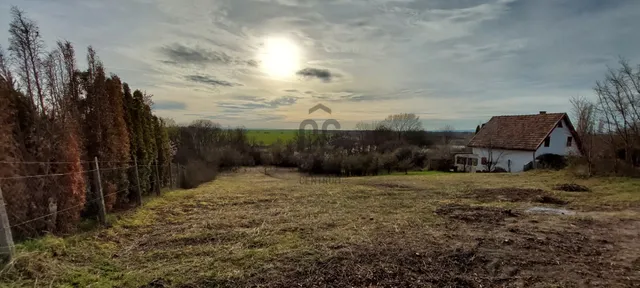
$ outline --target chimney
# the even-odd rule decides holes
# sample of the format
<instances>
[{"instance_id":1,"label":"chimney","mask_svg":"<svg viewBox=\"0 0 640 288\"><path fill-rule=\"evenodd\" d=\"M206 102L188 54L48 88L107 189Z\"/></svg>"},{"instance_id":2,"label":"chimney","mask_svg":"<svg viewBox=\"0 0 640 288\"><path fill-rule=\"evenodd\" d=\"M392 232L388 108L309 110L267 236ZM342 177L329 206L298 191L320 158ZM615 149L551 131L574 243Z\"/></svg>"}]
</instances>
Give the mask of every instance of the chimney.
<instances>
[{"instance_id":1,"label":"chimney","mask_svg":"<svg viewBox=\"0 0 640 288\"><path fill-rule=\"evenodd\" d=\"M539 114L543 114L542 115L546 114L546 111L539 111Z\"/></svg>"}]
</instances>

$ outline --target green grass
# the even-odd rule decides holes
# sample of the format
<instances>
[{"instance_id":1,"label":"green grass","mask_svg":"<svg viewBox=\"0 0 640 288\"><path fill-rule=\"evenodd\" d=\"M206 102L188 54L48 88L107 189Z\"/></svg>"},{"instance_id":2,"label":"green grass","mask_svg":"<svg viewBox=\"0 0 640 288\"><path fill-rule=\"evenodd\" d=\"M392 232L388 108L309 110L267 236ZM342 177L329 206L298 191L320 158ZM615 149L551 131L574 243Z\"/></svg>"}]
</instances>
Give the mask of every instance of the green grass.
<instances>
[{"instance_id":1,"label":"green grass","mask_svg":"<svg viewBox=\"0 0 640 288\"><path fill-rule=\"evenodd\" d=\"M298 174L281 169L264 176L260 167L243 172L224 174L215 181L194 189L164 192L162 196L146 198L144 206L135 210L109 216L111 228L84 228L76 234L64 237L49 236L16 244L18 253L13 264L0 272L0 287L139 287L160 279L169 287L261 286L265 287L330 286L340 287L407 286L419 279L429 286L458 286L462 283L478 286L586 286L590 283L600 283L605 286L625 286L640 280L633 263L640 263L640 246L636 244L640 236L640 181L626 178L575 179L563 172L537 172L517 174L482 174L419 172L395 175L344 178L337 184L300 184ZM569 201L563 208L579 211L577 216L531 215L523 212L528 206L555 206L532 202L509 202L498 199L484 200L473 197L475 188L540 188L550 195ZM553 191L555 184L574 182L590 187L592 192L576 193ZM512 209L518 217L506 217L503 209Z\"/></svg>"},{"instance_id":2,"label":"green grass","mask_svg":"<svg viewBox=\"0 0 640 288\"><path fill-rule=\"evenodd\" d=\"M283 142L286 142L294 138L295 133L299 130L279 130L257 129L248 129L247 132L247 136L250 141L254 139L259 143L261 142L265 145L270 145L280 140Z\"/></svg>"}]
</instances>

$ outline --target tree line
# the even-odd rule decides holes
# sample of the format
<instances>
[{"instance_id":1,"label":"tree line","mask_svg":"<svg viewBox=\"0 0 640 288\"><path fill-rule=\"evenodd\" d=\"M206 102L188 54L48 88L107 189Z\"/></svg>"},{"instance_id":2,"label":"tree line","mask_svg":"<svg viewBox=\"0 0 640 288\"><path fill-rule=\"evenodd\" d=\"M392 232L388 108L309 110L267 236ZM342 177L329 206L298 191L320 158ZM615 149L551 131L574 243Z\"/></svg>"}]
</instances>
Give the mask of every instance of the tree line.
<instances>
[{"instance_id":1,"label":"tree line","mask_svg":"<svg viewBox=\"0 0 640 288\"><path fill-rule=\"evenodd\" d=\"M35 236L44 233L62 233L71 231L83 217L94 217L97 212L94 202L86 202L96 197L97 188L94 181L90 181L93 157L100 160L101 178L107 211L126 208L136 201L135 169L128 169L137 160L140 184L144 195L166 182L169 171L165 168L171 159L168 135L163 121L152 113L152 96L142 91L132 89L115 74L108 74L92 46L87 49L87 69L80 70L77 63L75 47L68 41L59 41L49 48L44 43L38 25L21 10L13 6L9 28L8 50L0 49L0 170L0 183L11 223L20 223L33 219L39 219L13 229L13 234L19 238ZM153 170L161 166L160 181L154 183ZM53 213L56 217L41 217Z\"/></svg>"},{"instance_id":2,"label":"tree line","mask_svg":"<svg viewBox=\"0 0 640 288\"><path fill-rule=\"evenodd\" d=\"M594 175L616 175L639 176L640 158L640 65L633 67L625 59L619 59L619 67L609 69L603 80L597 81L594 89L595 99L578 96L571 99L573 117L576 125L576 130L579 135L582 150L582 154L575 166L585 168L581 173L589 176Z\"/></svg>"}]
</instances>

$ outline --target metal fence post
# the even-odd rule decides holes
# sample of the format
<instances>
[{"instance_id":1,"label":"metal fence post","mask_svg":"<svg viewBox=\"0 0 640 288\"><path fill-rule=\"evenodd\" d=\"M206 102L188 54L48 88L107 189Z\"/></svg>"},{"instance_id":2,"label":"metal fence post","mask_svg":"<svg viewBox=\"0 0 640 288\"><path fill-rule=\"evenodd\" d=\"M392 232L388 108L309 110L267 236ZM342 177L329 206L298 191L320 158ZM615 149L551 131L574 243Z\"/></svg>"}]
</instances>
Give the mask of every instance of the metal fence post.
<instances>
[{"instance_id":1,"label":"metal fence post","mask_svg":"<svg viewBox=\"0 0 640 288\"><path fill-rule=\"evenodd\" d=\"M1 244L0 251L1 255L7 262L11 261L14 255L15 251L12 235L5 204L2 193L1 186L0 189L0 246Z\"/></svg>"},{"instance_id":2,"label":"metal fence post","mask_svg":"<svg viewBox=\"0 0 640 288\"><path fill-rule=\"evenodd\" d=\"M94 175L94 184L97 190L98 202L98 209L99 207L98 216L100 224L105 225L106 223L106 212L104 200L104 197L102 189L100 173L99 169L98 158L94 157L95 166Z\"/></svg>"}]
</instances>

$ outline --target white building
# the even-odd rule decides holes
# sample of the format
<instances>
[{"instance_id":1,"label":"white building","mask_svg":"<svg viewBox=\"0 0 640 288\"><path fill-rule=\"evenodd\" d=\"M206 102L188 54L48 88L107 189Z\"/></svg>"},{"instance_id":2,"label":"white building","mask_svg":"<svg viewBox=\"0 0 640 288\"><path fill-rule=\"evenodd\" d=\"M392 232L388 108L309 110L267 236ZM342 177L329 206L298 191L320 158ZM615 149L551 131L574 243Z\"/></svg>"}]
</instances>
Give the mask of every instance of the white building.
<instances>
[{"instance_id":1,"label":"white building","mask_svg":"<svg viewBox=\"0 0 640 288\"><path fill-rule=\"evenodd\" d=\"M492 171L499 166L509 172L521 172L528 163L535 162L536 157L545 154L572 155L580 155L580 145L577 134L566 113L547 113L543 110L539 114L525 115L493 116L469 142L468 147L472 148L472 154L457 155L455 160L458 170L471 171Z\"/></svg>"}]
</instances>

